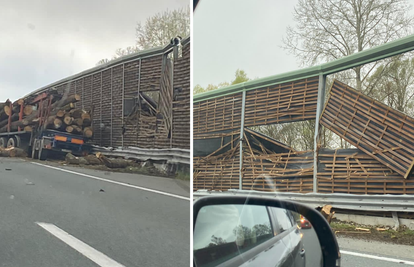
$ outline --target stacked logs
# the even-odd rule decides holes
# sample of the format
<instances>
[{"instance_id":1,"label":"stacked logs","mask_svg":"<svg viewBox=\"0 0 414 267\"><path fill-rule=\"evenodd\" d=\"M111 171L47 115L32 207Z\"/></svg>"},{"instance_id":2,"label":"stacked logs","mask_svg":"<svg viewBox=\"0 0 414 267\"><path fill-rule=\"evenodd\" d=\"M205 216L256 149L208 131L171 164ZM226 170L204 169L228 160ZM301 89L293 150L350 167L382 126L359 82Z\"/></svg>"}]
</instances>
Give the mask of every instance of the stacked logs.
<instances>
[{"instance_id":1,"label":"stacked logs","mask_svg":"<svg viewBox=\"0 0 414 267\"><path fill-rule=\"evenodd\" d=\"M24 100L20 99L14 102L12 106L10 101L8 100L0 104L0 133L7 132L9 129L8 121L10 116L10 132L21 130L30 132L37 127L41 126L47 129L51 129L85 136L87 138L91 138L93 134L91 123L91 114L84 110L75 108L75 103L80 101L80 96L76 94L59 99L54 97L50 105L48 101L42 102L43 107L40 107L41 104L34 105L26 104ZM23 107L22 118L20 118L20 113L22 105ZM44 110L42 119L40 109Z\"/></svg>"}]
</instances>

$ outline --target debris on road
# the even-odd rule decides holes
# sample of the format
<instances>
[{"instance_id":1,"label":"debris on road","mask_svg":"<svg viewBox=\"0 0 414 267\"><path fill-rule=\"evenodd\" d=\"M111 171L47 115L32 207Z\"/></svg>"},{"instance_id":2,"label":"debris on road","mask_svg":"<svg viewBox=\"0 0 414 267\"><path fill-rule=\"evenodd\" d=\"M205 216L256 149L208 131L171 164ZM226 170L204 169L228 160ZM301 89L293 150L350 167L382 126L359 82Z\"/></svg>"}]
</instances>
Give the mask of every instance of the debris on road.
<instances>
[{"instance_id":1,"label":"debris on road","mask_svg":"<svg viewBox=\"0 0 414 267\"><path fill-rule=\"evenodd\" d=\"M329 223L330 223L334 216L335 212L331 212L332 206L330 205L324 205L320 211L325 218L328 222Z\"/></svg>"},{"instance_id":2,"label":"debris on road","mask_svg":"<svg viewBox=\"0 0 414 267\"><path fill-rule=\"evenodd\" d=\"M27 154L24 150L19 148L13 147L4 148L0 147L0 157L26 157L27 155Z\"/></svg>"},{"instance_id":3,"label":"debris on road","mask_svg":"<svg viewBox=\"0 0 414 267\"><path fill-rule=\"evenodd\" d=\"M364 228L356 227L355 230L361 231L370 232L370 229L366 228Z\"/></svg>"},{"instance_id":4,"label":"debris on road","mask_svg":"<svg viewBox=\"0 0 414 267\"><path fill-rule=\"evenodd\" d=\"M25 179L25 184L28 185L33 185L35 184L27 179Z\"/></svg>"},{"instance_id":5,"label":"debris on road","mask_svg":"<svg viewBox=\"0 0 414 267\"><path fill-rule=\"evenodd\" d=\"M96 152L96 157L102 162L103 162L106 167L111 168L125 168L131 165L132 161L130 160L123 159L117 158L109 158L103 155L102 153L98 152L97 154Z\"/></svg>"}]
</instances>

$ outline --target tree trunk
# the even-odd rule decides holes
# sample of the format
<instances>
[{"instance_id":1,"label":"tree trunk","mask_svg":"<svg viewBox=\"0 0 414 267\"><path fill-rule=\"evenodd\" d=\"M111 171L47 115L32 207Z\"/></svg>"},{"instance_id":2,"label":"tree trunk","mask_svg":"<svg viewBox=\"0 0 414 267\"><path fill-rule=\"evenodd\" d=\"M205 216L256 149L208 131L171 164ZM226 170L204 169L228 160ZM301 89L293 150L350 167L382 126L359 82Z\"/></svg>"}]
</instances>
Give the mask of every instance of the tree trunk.
<instances>
[{"instance_id":1,"label":"tree trunk","mask_svg":"<svg viewBox=\"0 0 414 267\"><path fill-rule=\"evenodd\" d=\"M2 110L1 108L0 115L0 121L2 121L8 118L10 113L11 113L11 111L10 106L4 106Z\"/></svg>"},{"instance_id":2,"label":"tree trunk","mask_svg":"<svg viewBox=\"0 0 414 267\"><path fill-rule=\"evenodd\" d=\"M4 102L0 102L0 110L4 110L2 109L6 106L9 106L10 105L10 101L8 100Z\"/></svg>"},{"instance_id":3,"label":"tree trunk","mask_svg":"<svg viewBox=\"0 0 414 267\"><path fill-rule=\"evenodd\" d=\"M65 161L70 164L80 165L80 164L84 165L88 165L89 164L87 160L82 157L77 157L70 153L68 153L67 155L66 153Z\"/></svg>"},{"instance_id":4,"label":"tree trunk","mask_svg":"<svg viewBox=\"0 0 414 267\"><path fill-rule=\"evenodd\" d=\"M75 125L70 125L66 127L66 132L76 134L82 133L82 129Z\"/></svg>"},{"instance_id":5,"label":"tree trunk","mask_svg":"<svg viewBox=\"0 0 414 267\"><path fill-rule=\"evenodd\" d=\"M19 114L13 114L11 118L11 122L17 121L19 118ZM8 124L8 118L4 119L4 120L0 122L0 128Z\"/></svg>"},{"instance_id":6,"label":"tree trunk","mask_svg":"<svg viewBox=\"0 0 414 267\"><path fill-rule=\"evenodd\" d=\"M74 109L70 111L70 115L74 118L76 119L81 118L82 114L82 110L80 109Z\"/></svg>"},{"instance_id":7,"label":"tree trunk","mask_svg":"<svg viewBox=\"0 0 414 267\"><path fill-rule=\"evenodd\" d=\"M82 113L81 117L83 120L88 119L90 120L91 118L90 114L85 112L83 113Z\"/></svg>"},{"instance_id":8,"label":"tree trunk","mask_svg":"<svg viewBox=\"0 0 414 267\"><path fill-rule=\"evenodd\" d=\"M69 116L65 116L64 119L64 123L67 125L71 125L73 122L73 118Z\"/></svg>"},{"instance_id":9,"label":"tree trunk","mask_svg":"<svg viewBox=\"0 0 414 267\"><path fill-rule=\"evenodd\" d=\"M23 114L26 116L31 115L34 109L35 108L31 105L26 105L23 110Z\"/></svg>"},{"instance_id":10,"label":"tree trunk","mask_svg":"<svg viewBox=\"0 0 414 267\"><path fill-rule=\"evenodd\" d=\"M92 128L88 127L86 127L83 131L83 135L88 138L91 138L93 136L93 132Z\"/></svg>"},{"instance_id":11,"label":"tree trunk","mask_svg":"<svg viewBox=\"0 0 414 267\"><path fill-rule=\"evenodd\" d=\"M105 156L99 152L96 155L104 164L106 167L111 168L124 168L130 165L130 161L123 159L110 159Z\"/></svg>"},{"instance_id":12,"label":"tree trunk","mask_svg":"<svg viewBox=\"0 0 414 267\"><path fill-rule=\"evenodd\" d=\"M65 110L61 109L57 111L56 116L60 118L63 118L65 115Z\"/></svg>"},{"instance_id":13,"label":"tree trunk","mask_svg":"<svg viewBox=\"0 0 414 267\"><path fill-rule=\"evenodd\" d=\"M77 118L79 119L75 119L72 124L74 124L78 126L82 127L83 123L83 122L82 118Z\"/></svg>"},{"instance_id":14,"label":"tree trunk","mask_svg":"<svg viewBox=\"0 0 414 267\"><path fill-rule=\"evenodd\" d=\"M10 131L17 131L18 129L18 127L24 128L25 125L20 121L14 121L16 122L12 122L10 126ZM4 126L0 128L0 132L7 132L8 128L6 124L5 126Z\"/></svg>"},{"instance_id":15,"label":"tree trunk","mask_svg":"<svg viewBox=\"0 0 414 267\"><path fill-rule=\"evenodd\" d=\"M31 126L25 126L24 129L24 131L28 132L32 132L32 130L33 130Z\"/></svg>"},{"instance_id":16,"label":"tree trunk","mask_svg":"<svg viewBox=\"0 0 414 267\"><path fill-rule=\"evenodd\" d=\"M50 115L55 115L60 108L61 107L66 105L70 103L74 103L80 100L81 99L79 95L75 94L64 99L63 98L60 100L52 104L51 109L51 111ZM33 113L26 117L25 119L30 122L35 119L36 119L37 116L37 112L33 112Z\"/></svg>"},{"instance_id":17,"label":"tree trunk","mask_svg":"<svg viewBox=\"0 0 414 267\"><path fill-rule=\"evenodd\" d=\"M9 147L11 148L0 148L0 156L5 157L25 157L27 156L26 152L22 149L14 147Z\"/></svg>"},{"instance_id":18,"label":"tree trunk","mask_svg":"<svg viewBox=\"0 0 414 267\"><path fill-rule=\"evenodd\" d=\"M91 126L91 120L89 119L83 119L83 124L82 125L83 127L87 127Z\"/></svg>"}]
</instances>

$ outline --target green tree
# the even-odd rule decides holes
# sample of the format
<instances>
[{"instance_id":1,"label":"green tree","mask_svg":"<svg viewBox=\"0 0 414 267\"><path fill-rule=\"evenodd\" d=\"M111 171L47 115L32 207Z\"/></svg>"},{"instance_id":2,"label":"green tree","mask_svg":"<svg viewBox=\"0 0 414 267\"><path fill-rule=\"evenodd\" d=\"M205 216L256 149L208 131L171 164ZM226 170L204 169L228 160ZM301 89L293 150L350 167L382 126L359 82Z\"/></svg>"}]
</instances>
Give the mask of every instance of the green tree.
<instances>
[{"instance_id":1,"label":"green tree","mask_svg":"<svg viewBox=\"0 0 414 267\"><path fill-rule=\"evenodd\" d=\"M247 76L246 72L243 70L237 69L235 74L235 78L231 83L231 85L237 84L249 81L250 80Z\"/></svg>"},{"instance_id":2,"label":"green tree","mask_svg":"<svg viewBox=\"0 0 414 267\"><path fill-rule=\"evenodd\" d=\"M399 59L403 56L396 57L388 64L383 64L378 67L373 75L369 79L375 83L376 87L375 93L378 100L397 110L404 112L412 116L414 115L414 58Z\"/></svg>"},{"instance_id":3,"label":"green tree","mask_svg":"<svg viewBox=\"0 0 414 267\"><path fill-rule=\"evenodd\" d=\"M247 81L251 80L247 75L245 71L243 70L237 69L235 73L235 79L230 82L223 82L217 85L210 84L206 87L204 89L201 85L197 84L193 89L193 93L196 94L213 90L231 85L242 83Z\"/></svg>"}]
</instances>

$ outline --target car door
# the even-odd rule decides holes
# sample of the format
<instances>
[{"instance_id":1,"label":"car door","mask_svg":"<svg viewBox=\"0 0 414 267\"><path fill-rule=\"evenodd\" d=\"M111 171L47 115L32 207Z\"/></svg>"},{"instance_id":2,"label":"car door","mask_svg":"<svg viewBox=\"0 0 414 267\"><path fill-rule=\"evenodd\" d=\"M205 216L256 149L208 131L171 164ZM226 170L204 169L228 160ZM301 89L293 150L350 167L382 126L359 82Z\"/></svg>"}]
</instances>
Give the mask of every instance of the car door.
<instances>
[{"instance_id":1,"label":"car door","mask_svg":"<svg viewBox=\"0 0 414 267\"><path fill-rule=\"evenodd\" d=\"M282 252L284 243L279 241L287 234L279 235L275 235L272 222L270 218L269 210L265 206L223 205L216 205L214 206L207 206L205 212L208 216L203 217L203 210L200 210L194 230L193 254L196 266L243 266L243 264L248 264L248 266L257 266L264 267L262 258L266 258L276 266L280 261L279 253L270 253L270 250L277 247Z\"/></svg>"}]
</instances>

